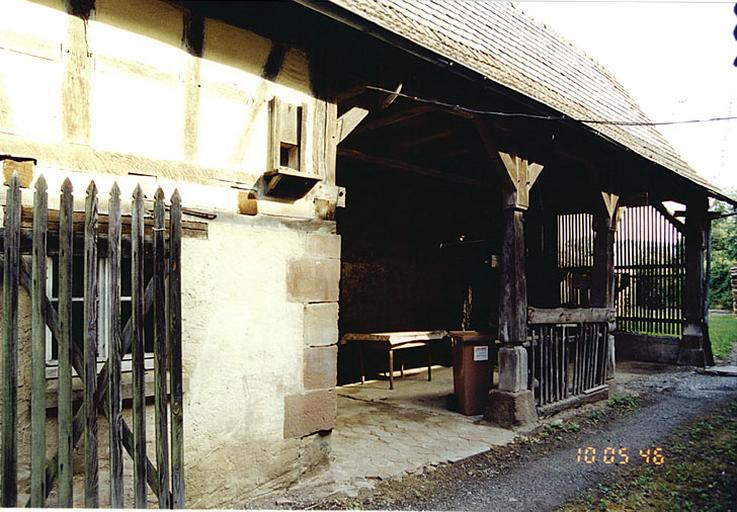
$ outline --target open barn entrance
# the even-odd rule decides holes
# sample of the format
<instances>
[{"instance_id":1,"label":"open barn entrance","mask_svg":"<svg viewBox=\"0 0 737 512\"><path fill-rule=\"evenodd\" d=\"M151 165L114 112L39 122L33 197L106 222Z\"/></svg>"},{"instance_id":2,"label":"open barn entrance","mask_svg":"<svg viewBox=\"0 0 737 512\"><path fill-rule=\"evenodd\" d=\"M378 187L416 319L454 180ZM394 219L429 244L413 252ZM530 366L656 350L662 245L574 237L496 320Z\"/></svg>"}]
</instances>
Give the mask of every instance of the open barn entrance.
<instances>
[{"instance_id":1,"label":"open barn entrance","mask_svg":"<svg viewBox=\"0 0 737 512\"><path fill-rule=\"evenodd\" d=\"M445 332L462 328L489 331L497 305L497 261L491 254L498 254L501 232L499 217L499 189L494 190L482 160L484 153L471 126L446 114L428 111L411 104L391 108L405 117L401 122L386 117L373 121L367 120L338 152L337 183L347 190L346 207L336 212L337 228L342 238L339 330L342 339L356 341L341 344L338 357L338 385L374 380L382 387L402 386L402 381L390 382L392 362L395 377L422 374L421 379L427 380L428 365L451 367L451 346ZM389 332L406 337L407 343L390 351L376 344L358 342L355 335ZM453 391L451 380L441 399Z\"/></svg>"},{"instance_id":2,"label":"open barn entrance","mask_svg":"<svg viewBox=\"0 0 737 512\"><path fill-rule=\"evenodd\" d=\"M341 237L341 262L337 405L337 424L331 436L332 474L336 482L360 460L360 473L368 477L414 471L423 464L459 460L511 440L513 432L476 421L479 417L460 415L450 397L454 391L451 341L447 332L463 329L485 331L488 341L495 339L498 305L498 256L501 242L500 187L486 164L485 152L472 123L443 112L429 111L401 98L389 109L369 117L339 147L335 181L346 190L346 206L336 211L337 230ZM494 345L487 346L488 382L491 386L496 356Z\"/></svg>"}]
</instances>

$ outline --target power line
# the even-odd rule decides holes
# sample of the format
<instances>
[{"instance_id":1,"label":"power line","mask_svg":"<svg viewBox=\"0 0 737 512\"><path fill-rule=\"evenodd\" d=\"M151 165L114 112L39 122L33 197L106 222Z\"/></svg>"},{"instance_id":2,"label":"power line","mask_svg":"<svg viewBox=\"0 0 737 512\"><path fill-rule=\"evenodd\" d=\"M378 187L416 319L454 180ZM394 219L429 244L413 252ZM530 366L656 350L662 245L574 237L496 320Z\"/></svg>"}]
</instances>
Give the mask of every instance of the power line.
<instances>
[{"instance_id":1,"label":"power line","mask_svg":"<svg viewBox=\"0 0 737 512\"><path fill-rule=\"evenodd\" d=\"M737 120L737 116L726 116L706 118L656 122L646 121L607 120L599 119L579 119L567 116L550 116L517 112L506 112L475 109L457 104L449 103L429 98L425 98L379 87L368 85L367 89L378 91L405 98L416 102L438 106L448 109L478 115L541 120L550 121L571 121L589 124L623 126L657 126L678 125Z\"/></svg>"}]
</instances>

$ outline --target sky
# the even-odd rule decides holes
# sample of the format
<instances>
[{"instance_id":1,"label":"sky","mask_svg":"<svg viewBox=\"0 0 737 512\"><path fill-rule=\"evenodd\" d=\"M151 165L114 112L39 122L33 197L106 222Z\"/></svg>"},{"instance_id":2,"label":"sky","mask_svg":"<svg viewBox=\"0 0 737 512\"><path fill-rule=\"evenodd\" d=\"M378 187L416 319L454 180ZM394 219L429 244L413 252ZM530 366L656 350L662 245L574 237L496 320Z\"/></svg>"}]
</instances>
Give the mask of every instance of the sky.
<instances>
[{"instance_id":1,"label":"sky","mask_svg":"<svg viewBox=\"0 0 737 512\"><path fill-rule=\"evenodd\" d=\"M515 5L571 41L612 72L639 104L652 121L664 121L729 116L737 116L737 68L733 64L737 54L737 42L733 34L737 21L734 1L663 1L659 0L587 1L550 0L546 1L514 1ZM737 190L737 120L708 123L658 127L680 155L700 174L719 187Z\"/></svg>"}]
</instances>

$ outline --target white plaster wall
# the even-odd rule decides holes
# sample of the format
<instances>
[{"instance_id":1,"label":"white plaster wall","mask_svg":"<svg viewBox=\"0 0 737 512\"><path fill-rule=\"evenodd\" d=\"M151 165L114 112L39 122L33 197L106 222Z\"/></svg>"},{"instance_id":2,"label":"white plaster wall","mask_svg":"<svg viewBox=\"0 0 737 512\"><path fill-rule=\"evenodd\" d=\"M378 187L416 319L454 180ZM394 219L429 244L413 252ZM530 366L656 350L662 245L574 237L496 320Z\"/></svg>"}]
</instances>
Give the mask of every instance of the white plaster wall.
<instances>
[{"instance_id":1,"label":"white plaster wall","mask_svg":"<svg viewBox=\"0 0 737 512\"><path fill-rule=\"evenodd\" d=\"M284 395L301 391L302 339L302 305L285 303L286 291L285 271L287 257L300 251L300 235L287 230L245 229L240 225L223 222L210 224L209 240L184 240L182 265L183 283L183 323L185 390L185 431L188 494L193 498L193 507L209 503L209 492L246 495L252 489L267 482L275 473L290 469L295 452L282 445L298 445L283 439Z\"/></svg>"}]
</instances>

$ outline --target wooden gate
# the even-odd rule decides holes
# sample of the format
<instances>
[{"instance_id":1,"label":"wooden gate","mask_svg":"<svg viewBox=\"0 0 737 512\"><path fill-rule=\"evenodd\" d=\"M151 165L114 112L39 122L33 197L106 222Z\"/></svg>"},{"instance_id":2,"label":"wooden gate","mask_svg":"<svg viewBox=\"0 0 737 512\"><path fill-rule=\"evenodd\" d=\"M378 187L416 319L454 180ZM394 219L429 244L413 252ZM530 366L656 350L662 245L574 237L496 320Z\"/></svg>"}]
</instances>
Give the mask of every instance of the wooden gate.
<instances>
[{"instance_id":1,"label":"wooden gate","mask_svg":"<svg viewBox=\"0 0 737 512\"><path fill-rule=\"evenodd\" d=\"M72 184L66 179L61 189L59 211L49 210L46 181L40 176L36 183L32 211L22 207L20 182L14 174L7 189L4 226L0 231L3 245L2 374L2 471L1 506L19 506L19 487L28 488L26 506L43 507L55 488L59 507L73 507L73 451L82 439L84 458L84 507L99 507L99 460L106 455L110 466L109 489L111 508L146 507L148 487L158 499L159 508L184 508L180 270L181 236L181 204L177 191L172 195L168 224L164 196L160 188L155 194L153 216L144 215L144 195L138 186L133 195L130 215L122 216L120 193L117 184L111 188L107 215L98 213L98 193L93 181L87 189L84 213L73 211ZM19 339L19 286L31 296L31 439L30 482L18 478L18 355L24 341ZM46 390L50 347L58 372L57 415L59 443L55 455L48 460L46 450L47 415ZM145 353L153 353L156 464L146 454ZM132 368L132 425L123 416L121 379L124 365ZM109 453L98 453L98 416L105 416L109 429ZM127 486L123 476L123 449L129 454L133 477ZM73 382L82 384L82 400L74 400ZM121 288L130 289L123 316ZM133 489L132 503L125 503L124 489ZM130 271L122 272L122 260ZM99 271L104 260L105 274Z\"/></svg>"},{"instance_id":2,"label":"wooden gate","mask_svg":"<svg viewBox=\"0 0 737 512\"><path fill-rule=\"evenodd\" d=\"M537 308L528 308L529 339L527 344L528 358L528 388L533 390L538 407L540 407L594 392L605 387L608 376L609 340L609 323L614 312L601 308L572 309L562 308L547 309Z\"/></svg>"},{"instance_id":3,"label":"wooden gate","mask_svg":"<svg viewBox=\"0 0 737 512\"><path fill-rule=\"evenodd\" d=\"M615 239L615 269L617 288L616 300L617 312L617 330L624 332L678 336L682 335L683 315L683 288L686 270L685 257L685 238L682 225L670 217L667 211L650 206L627 207L622 215Z\"/></svg>"}]
</instances>

